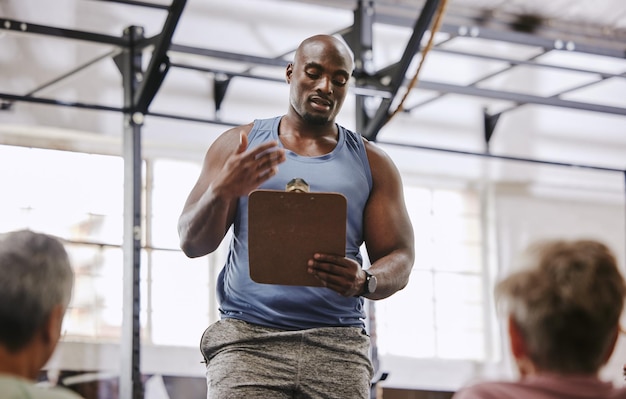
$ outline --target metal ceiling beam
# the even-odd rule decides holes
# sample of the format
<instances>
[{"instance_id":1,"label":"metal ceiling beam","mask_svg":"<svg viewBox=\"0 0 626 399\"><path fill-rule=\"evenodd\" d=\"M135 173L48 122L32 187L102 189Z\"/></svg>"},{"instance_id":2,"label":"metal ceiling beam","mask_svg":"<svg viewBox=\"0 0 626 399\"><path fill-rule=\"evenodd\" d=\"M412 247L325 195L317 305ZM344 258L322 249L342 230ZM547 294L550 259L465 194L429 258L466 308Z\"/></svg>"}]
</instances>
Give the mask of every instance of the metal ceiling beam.
<instances>
[{"instance_id":1,"label":"metal ceiling beam","mask_svg":"<svg viewBox=\"0 0 626 399\"><path fill-rule=\"evenodd\" d=\"M470 155L479 157L519 162L538 164L553 166L558 166L607 172L623 173L626 177L626 170L601 166L585 164L579 164L544 160L532 158L510 156L493 154L489 152L480 152L468 151L446 148L421 145L405 143L398 143L383 141L379 141L378 144L382 145L395 146L405 148L409 148L440 152L462 155Z\"/></svg>"},{"instance_id":2,"label":"metal ceiling beam","mask_svg":"<svg viewBox=\"0 0 626 399\"><path fill-rule=\"evenodd\" d=\"M129 44L126 38L113 36L78 30L69 29L47 26L9 19L0 19L0 29L21 33L38 34L46 36L86 41L94 43L113 45L124 48L127 48Z\"/></svg>"},{"instance_id":3,"label":"metal ceiling beam","mask_svg":"<svg viewBox=\"0 0 626 399\"><path fill-rule=\"evenodd\" d=\"M247 64L253 65L268 66L285 67L288 65L289 61L282 59L263 57L223 51L184 45L181 45L173 43L170 47L170 52L196 55Z\"/></svg>"},{"instance_id":4,"label":"metal ceiling beam","mask_svg":"<svg viewBox=\"0 0 626 399\"><path fill-rule=\"evenodd\" d=\"M520 103L543 105L604 113L626 116L626 108L597 104L580 102L561 99L555 96L549 97L544 97L526 94L481 88L473 86L462 86L422 80L417 85L420 89L480 97Z\"/></svg>"},{"instance_id":5,"label":"metal ceiling beam","mask_svg":"<svg viewBox=\"0 0 626 399\"><path fill-rule=\"evenodd\" d=\"M388 98L382 99L380 106L362 133L363 136L370 140L375 141L379 131L388 120L390 107L405 79L406 72L414 56L420 49L420 44L425 32L429 27L440 2L440 0L427 0L419 16L415 22L412 34L408 42L404 52L399 62L392 67L386 70L389 71L390 83L387 87L392 94L392 98ZM378 80L379 82L385 77L379 74Z\"/></svg>"},{"instance_id":6,"label":"metal ceiling beam","mask_svg":"<svg viewBox=\"0 0 626 399\"><path fill-rule=\"evenodd\" d=\"M281 84L286 84L285 78L277 78L272 76L268 76L250 73L251 72L234 72L223 69L211 68L173 62L170 66L176 68L186 69L209 73L217 75L221 74L230 77L228 78L238 77L273 82ZM355 95L359 95L372 97L391 98L391 94L384 88L382 86L378 87L374 87L370 85L366 86L355 86L353 85L349 87L349 91Z\"/></svg>"},{"instance_id":7,"label":"metal ceiling beam","mask_svg":"<svg viewBox=\"0 0 626 399\"><path fill-rule=\"evenodd\" d=\"M60 82L66 79L100 61L106 58L110 58L116 56L123 50L115 49L106 53L80 65L65 73L49 81L39 85L35 88L22 95L27 98L35 95L35 94ZM0 109L11 109L13 102L2 102L0 105Z\"/></svg>"},{"instance_id":8,"label":"metal ceiling beam","mask_svg":"<svg viewBox=\"0 0 626 399\"><path fill-rule=\"evenodd\" d=\"M172 38L185 6L187 0L173 0L161 33L158 38L148 66L145 72L139 87L135 93L134 102L137 111L145 114L149 106L160 87L169 69L170 63L167 54L172 42Z\"/></svg>"},{"instance_id":9,"label":"metal ceiling beam","mask_svg":"<svg viewBox=\"0 0 626 399\"><path fill-rule=\"evenodd\" d=\"M472 53L464 51L448 49L435 46L431 51L439 53L448 54L463 57L481 59L489 61L501 62L516 66L527 66L535 68L555 69L555 70L581 73L594 74L599 76L604 79L612 78L616 77L621 78L626 78L626 74L615 74L602 71L584 68L577 68L564 66L553 64L547 64L539 62L533 59L515 59L478 53Z\"/></svg>"},{"instance_id":10,"label":"metal ceiling beam","mask_svg":"<svg viewBox=\"0 0 626 399\"><path fill-rule=\"evenodd\" d=\"M204 72L217 75L225 75L229 77L239 77L273 82L278 83L286 83L284 78L277 78L268 76L258 75L253 74L248 72L238 72L228 71L223 69L211 68L204 67L178 63L171 63L171 67L193 70Z\"/></svg>"},{"instance_id":11,"label":"metal ceiling beam","mask_svg":"<svg viewBox=\"0 0 626 399\"><path fill-rule=\"evenodd\" d=\"M169 6L165 5L147 2L142 1L126 0L93 0L91 1L96 1L112 3L117 3L126 5L137 6L147 8L153 8L165 10L168 10Z\"/></svg>"},{"instance_id":12,"label":"metal ceiling beam","mask_svg":"<svg viewBox=\"0 0 626 399\"><path fill-rule=\"evenodd\" d=\"M617 42L611 42L607 40L600 40L596 43L591 44L586 42L583 37L576 37L570 34L564 34L559 37L546 37L535 34L515 31L511 29L496 29L482 26L474 21L468 20L466 25L462 23L452 24L444 21L439 31L453 35L475 38L479 38L515 44L539 47L549 50L551 49L560 50L573 51L596 55L618 58L626 58L626 44ZM410 27L412 23L411 19L403 16L384 14L376 14L376 23L398 26Z\"/></svg>"},{"instance_id":13,"label":"metal ceiling beam","mask_svg":"<svg viewBox=\"0 0 626 399\"><path fill-rule=\"evenodd\" d=\"M0 99L4 99L13 102L24 102L44 105L61 106L69 107L87 110L106 111L118 113L128 113L130 109L122 107L115 107L95 104L91 104L76 102L67 102L54 99L33 97L22 96L6 93L0 93ZM146 115L156 117L194 122L228 126L232 127L241 125L241 122L231 122L215 119L186 116L168 113L148 111Z\"/></svg>"},{"instance_id":14,"label":"metal ceiling beam","mask_svg":"<svg viewBox=\"0 0 626 399\"><path fill-rule=\"evenodd\" d=\"M476 79L471 82L466 84L466 86L475 86L480 83L488 80L494 77L502 74L513 69L516 65L509 62L506 67L485 75L481 76L480 78ZM439 95L426 100L416 105L409 107L405 107L404 111L410 111L416 108L432 102L437 100L443 97L448 93L441 91ZM531 61L546 53L544 52L533 56L529 59L524 61ZM523 104L518 104L517 106L509 108L512 109Z\"/></svg>"},{"instance_id":15,"label":"metal ceiling beam","mask_svg":"<svg viewBox=\"0 0 626 399\"><path fill-rule=\"evenodd\" d=\"M234 127L241 125L241 122L230 122L219 119L205 118L201 118L174 114L159 112L155 112L149 111L147 115L155 117L171 119L186 121L191 122L205 123L215 125Z\"/></svg>"},{"instance_id":16,"label":"metal ceiling beam","mask_svg":"<svg viewBox=\"0 0 626 399\"><path fill-rule=\"evenodd\" d=\"M441 31L449 33L459 33L459 29L463 33L458 36L466 36L516 44L540 47L548 50L552 49L557 50L573 51L595 55L619 58L626 58L626 46L619 46L622 48L609 47L605 47L595 44L588 44L574 38L553 38L541 37L535 34L497 29L492 29L487 27L475 26L463 28L463 26L451 25L443 24Z\"/></svg>"},{"instance_id":17,"label":"metal ceiling beam","mask_svg":"<svg viewBox=\"0 0 626 399\"><path fill-rule=\"evenodd\" d=\"M490 143L492 138L495 131L495 128L502 114L503 113L489 114L484 108L483 113L483 126L484 140L486 152L490 153Z\"/></svg>"},{"instance_id":18,"label":"metal ceiling beam","mask_svg":"<svg viewBox=\"0 0 626 399\"><path fill-rule=\"evenodd\" d=\"M352 28L343 35L344 39L351 48L354 54L355 62L355 68L353 74L355 81L355 85L361 85L371 78L374 72L373 61L373 27L374 5L372 0L367 0L363 1L359 1L357 7L354 12L354 22ZM371 120L371 116L368 101L373 97L366 95L356 94L355 98L356 108L356 132L364 132Z\"/></svg>"},{"instance_id":19,"label":"metal ceiling beam","mask_svg":"<svg viewBox=\"0 0 626 399\"><path fill-rule=\"evenodd\" d=\"M565 100L555 97L545 97L474 87L448 84L437 82L421 80L416 87L421 89L439 92L473 96L513 102L521 104L526 103L576 109L604 113L620 115L626 115L626 108ZM7 93L0 92L0 98L12 102L25 102L65 106L86 109L120 112L126 112L126 108L95 104L68 101ZM272 77L227 71L219 69L207 68L181 64L171 64L175 67L197 70L210 73L222 73L234 77L248 78L283 83L283 80ZM374 86L371 81L364 87L351 87L352 93L390 99L391 95L383 85ZM275 59L263 59L258 65L266 65ZM251 58L243 55L249 64ZM189 120L205 121L206 120L193 118ZM211 122L207 120L206 122L223 124L218 121ZM156 115L148 111L147 115ZM158 116L167 117L164 114ZM228 126L232 123L224 123Z\"/></svg>"},{"instance_id":20,"label":"metal ceiling beam","mask_svg":"<svg viewBox=\"0 0 626 399\"><path fill-rule=\"evenodd\" d=\"M19 95L0 92L0 99L12 102L23 102L59 106L72 107L82 109L106 111L121 112L126 112L127 110L122 107L117 107L98 104L85 103L81 102L67 101L55 99L30 96L28 95Z\"/></svg>"},{"instance_id":21,"label":"metal ceiling beam","mask_svg":"<svg viewBox=\"0 0 626 399\"><path fill-rule=\"evenodd\" d=\"M432 82L423 81L417 86L423 89L511 101L521 104L527 103L579 109L598 112L622 115L626 114L626 109L617 107L563 100L557 97L543 97ZM24 33L40 34L54 37L81 40L127 48L129 44L126 38L103 35L95 33L39 25L8 19L0 19L0 29ZM251 65L286 67L288 61L281 58L269 58L174 44L170 44L168 53L175 52L198 55ZM554 44L553 40L515 32L504 34L502 30L483 28L474 31L469 27L444 23L441 29L455 36L463 33L471 37L480 37L529 45L545 46ZM397 92L398 85L395 81L395 86L382 84L379 78L386 73L391 73L399 69L400 63L379 72L377 76L351 88L353 93L382 98L384 103L379 110L391 103ZM10 101L17 101L67 106L88 109L124 112L124 108L35 97L29 94L19 95L0 92L0 98ZM377 22L410 27L411 19L403 15L395 15L376 13L373 18ZM624 51L620 49L595 47L591 49L575 45L573 51L597 50L588 52L592 54L605 55L620 58L624 58ZM543 67L544 65L522 61L509 60L469 53L455 52L459 55L471 56L507 62L517 65L525 65ZM158 43L161 38L158 36L135 43L135 49ZM223 71L230 76L238 76L268 80L277 80L272 78L247 74L241 74ZM602 78L613 77L623 77L623 75L614 75L581 69L577 72L598 73ZM139 5L140 2L109 0L99 0ZM546 67L567 70L573 69L547 65ZM433 48L437 51L456 52L448 50ZM370 135L374 130L371 124ZM160 46L161 51L166 47ZM145 94L147 100L151 98ZM382 115L382 122L386 115ZM192 66L179 66L193 68Z\"/></svg>"},{"instance_id":22,"label":"metal ceiling beam","mask_svg":"<svg viewBox=\"0 0 626 399\"><path fill-rule=\"evenodd\" d=\"M226 95L226 93L231 81L231 77L227 75L223 74L215 74L213 80L214 105L215 113L216 117L219 119L221 109L221 105Z\"/></svg>"}]
</instances>

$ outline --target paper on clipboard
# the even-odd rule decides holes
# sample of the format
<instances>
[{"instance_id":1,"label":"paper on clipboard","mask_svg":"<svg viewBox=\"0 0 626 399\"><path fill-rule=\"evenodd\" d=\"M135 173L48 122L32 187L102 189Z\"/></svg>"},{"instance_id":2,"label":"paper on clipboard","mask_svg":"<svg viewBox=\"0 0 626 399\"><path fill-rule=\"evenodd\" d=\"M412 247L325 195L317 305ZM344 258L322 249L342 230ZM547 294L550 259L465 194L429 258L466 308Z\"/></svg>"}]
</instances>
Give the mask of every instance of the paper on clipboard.
<instances>
[{"instance_id":1,"label":"paper on clipboard","mask_svg":"<svg viewBox=\"0 0 626 399\"><path fill-rule=\"evenodd\" d=\"M269 190L255 190L248 197L248 226L249 266L251 279L259 283L307 286L321 286L321 282L307 271L307 263L315 252L335 254L345 256L346 234L347 200L343 195L336 193L311 192L307 193Z\"/></svg>"}]
</instances>

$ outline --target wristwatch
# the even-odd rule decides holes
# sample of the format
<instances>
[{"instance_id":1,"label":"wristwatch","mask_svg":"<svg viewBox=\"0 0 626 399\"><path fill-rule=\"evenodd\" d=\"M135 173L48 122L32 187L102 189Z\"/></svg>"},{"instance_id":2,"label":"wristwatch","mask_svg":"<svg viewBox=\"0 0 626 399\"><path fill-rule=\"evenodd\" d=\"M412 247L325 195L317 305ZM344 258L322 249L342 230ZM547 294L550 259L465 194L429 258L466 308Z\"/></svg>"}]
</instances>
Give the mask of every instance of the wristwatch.
<instances>
[{"instance_id":1,"label":"wristwatch","mask_svg":"<svg viewBox=\"0 0 626 399\"><path fill-rule=\"evenodd\" d=\"M364 274L365 272L366 276L365 282L363 287L363 291L361 294L361 296L373 293L375 292L377 285L377 277L365 270L364 269Z\"/></svg>"}]
</instances>

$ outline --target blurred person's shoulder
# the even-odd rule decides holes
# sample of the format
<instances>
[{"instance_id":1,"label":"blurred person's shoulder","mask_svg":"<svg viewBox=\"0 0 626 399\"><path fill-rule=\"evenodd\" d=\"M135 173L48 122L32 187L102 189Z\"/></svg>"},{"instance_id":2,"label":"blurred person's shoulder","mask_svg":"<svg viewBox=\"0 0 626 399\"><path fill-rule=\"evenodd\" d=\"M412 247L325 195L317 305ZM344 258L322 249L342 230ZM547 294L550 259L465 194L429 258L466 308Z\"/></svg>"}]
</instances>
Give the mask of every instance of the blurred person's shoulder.
<instances>
[{"instance_id":1,"label":"blurred person's shoulder","mask_svg":"<svg viewBox=\"0 0 626 399\"><path fill-rule=\"evenodd\" d=\"M613 392L613 395L610 396L609 399L626 399L626 387L618 387L620 388L615 388Z\"/></svg>"},{"instance_id":2,"label":"blurred person's shoulder","mask_svg":"<svg viewBox=\"0 0 626 399\"><path fill-rule=\"evenodd\" d=\"M30 381L17 377L6 375L0 375L0 399L83 399L81 396L65 388L56 387L52 388L40 387Z\"/></svg>"},{"instance_id":3,"label":"blurred person's shoulder","mask_svg":"<svg viewBox=\"0 0 626 399\"><path fill-rule=\"evenodd\" d=\"M452 399L561 399L566 398L589 399L626 399L626 387L615 388L611 383L601 381L595 377L568 377L552 375L526 377L520 381L489 381L474 383L462 388L454 395Z\"/></svg>"},{"instance_id":4,"label":"blurred person's shoulder","mask_svg":"<svg viewBox=\"0 0 626 399\"><path fill-rule=\"evenodd\" d=\"M460 389L454 394L453 399L499 399L528 398L525 396L518 396L525 393L520 391L520 389L518 385L512 382L488 381L490 382L478 382L467 386Z\"/></svg>"}]
</instances>

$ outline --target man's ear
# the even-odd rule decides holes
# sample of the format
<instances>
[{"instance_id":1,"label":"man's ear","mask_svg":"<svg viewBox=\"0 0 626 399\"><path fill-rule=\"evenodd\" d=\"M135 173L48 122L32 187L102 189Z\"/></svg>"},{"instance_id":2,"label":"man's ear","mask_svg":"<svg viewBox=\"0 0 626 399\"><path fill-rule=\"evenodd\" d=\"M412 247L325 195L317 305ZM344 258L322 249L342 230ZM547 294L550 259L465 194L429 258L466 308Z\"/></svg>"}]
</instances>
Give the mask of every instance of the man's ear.
<instances>
[{"instance_id":1,"label":"man's ear","mask_svg":"<svg viewBox=\"0 0 626 399\"><path fill-rule=\"evenodd\" d=\"M64 307L60 304L54 306L48 318L42 327L42 331L41 331L43 342L44 344L52 349L50 352L55 348L57 343L60 338L63 319L65 312Z\"/></svg>"},{"instance_id":2,"label":"man's ear","mask_svg":"<svg viewBox=\"0 0 626 399\"><path fill-rule=\"evenodd\" d=\"M291 83L291 78L293 71L293 63L289 63L286 68L286 81L287 83Z\"/></svg>"},{"instance_id":3,"label":"man's ear","mask_svg":"<svg viewBox=\"0 0 626 399\"><path fill-rule=\"evenodd\" d=\"M524 338L512 315L508 316L508 331L511 349L513 355L515 359L525 358L527 354L526 345Z\"/></svg>"},{"instance_id":4,"label":"man's ear","mask_svg":"<svg viewBox=\"0 0 626 399\"><path fill-rule=\"evenodd\" d=\"M607 346L603 362L602 364L606 364L609 360L614 351L619 335L620 331L620 327L618 325L614 330L614 331L611 337L611 341L610 341L608 346ZM624 366L625 368L626 370L626 366Z\"/></svg>"},{"instance_id":5,"label":"man's ear","mask_svg":"<svg viewBox=\"0 0 626 399\"><path fill-rule=\"evenodd\" d=\"M536 368L530 357L529 357L527 345L525 338L516 322L512 316L509 316L508 321L508 331L511 350L520 376L523 377L533 374L537 372Z\"/></svg>"},{"instance_id":6,"label":"man's ear","mask_svg":"<svg viewBox=\"0 0 626 399\"><path fill-rule=\"evenodd\" d=\"M37 334L38 340L37 341L39 367L43 367L53 354L61 335L62 323L65 311L65 307L59 304L54 306L49 315L41 327L41 328Z\"/></svg>"}]
</instances>

